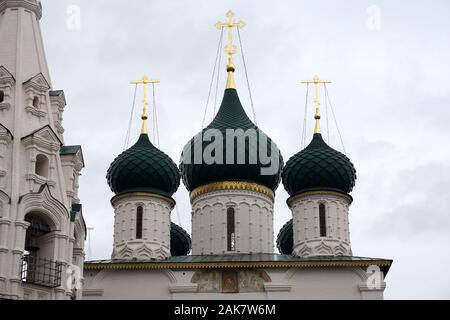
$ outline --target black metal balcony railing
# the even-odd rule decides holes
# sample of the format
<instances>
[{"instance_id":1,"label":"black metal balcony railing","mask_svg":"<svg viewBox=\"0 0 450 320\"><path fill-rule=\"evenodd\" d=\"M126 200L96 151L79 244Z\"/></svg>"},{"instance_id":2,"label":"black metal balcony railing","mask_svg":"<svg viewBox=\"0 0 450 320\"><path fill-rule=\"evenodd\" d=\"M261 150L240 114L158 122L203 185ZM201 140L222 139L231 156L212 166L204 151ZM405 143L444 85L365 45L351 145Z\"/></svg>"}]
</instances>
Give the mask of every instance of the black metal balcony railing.
<instances>
[{"instance_id":1,"label":"black metal balcony railing","mask_svg":"<svg viewBox=\"0 0 450 320\"><path fill-rule=\"evenodd\" d=\"M21 276L22 282L46 287L53 288L57 287L61 285L62 263L50 260L37 257L33 255L25 255L22 259L21 272Z\"/></svg>"}]
</instances>

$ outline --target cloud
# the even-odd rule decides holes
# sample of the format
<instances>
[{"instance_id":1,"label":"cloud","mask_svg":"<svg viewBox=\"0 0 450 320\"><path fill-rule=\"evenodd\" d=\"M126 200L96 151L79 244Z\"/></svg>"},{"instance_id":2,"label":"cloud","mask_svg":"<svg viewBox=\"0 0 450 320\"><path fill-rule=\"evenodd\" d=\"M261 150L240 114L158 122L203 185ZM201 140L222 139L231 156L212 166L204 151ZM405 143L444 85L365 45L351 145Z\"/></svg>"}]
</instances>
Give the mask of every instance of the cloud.
<instances>
[{"instance_id":1,"label":"cloud","mask_svg":"<svg viewBox=\"0 0 450 320\"><path fill-rule=\"evenodd\" d=\"M359 255L392 258L396 261L388 278L387 298L450 297L449 281L443 266L449 261L445 256L450 240L445 234L449 227L449 219L446 211L449 206L448 192L450 149L449 111L450 99L448 82L450 46L447 40L450 21L447 17L449 3L442 1L424 4L418 0L402 4L382 0L377 3L381 11L381 30L371 30L366 27L368 1L332 2L288 1L275 5L266 1L144 1L112 1L62 0L43 2L44 12L42 28L54 89L65 89L68 105L64 117L66 144L82 144L87 166L80 181L80 193L87 225L95 227L91 241L92 259L109 258L112 248L113 213L109 200L112 195L106 183L105 175L110 162L122 151L131 111L133 88L128 82L145 74L161 80L157 93L161 146L177 163L184 144L200 130L219 36L213 26L231 7L248 25L242 32L249 76L259 125L266 132L277 132L276 141L286 161L300 150L301 125L304 117L305 89L299 82L316 74L334 81L329 89L348 155L356 165L358 177L350 219L354 252ZM172 219L189 231L191 218L188 194L183 185L176 195L181 219L174 211ZM277 193L275 208L275 235L291 215L285 203L287 195L281 186ZM236 59L238 89L244 106L251 115L250 104L242 61L239 55ZM66 8L73 3L81 8L81 30L71 30L66 27ZM133 122L131 144L138 138L140 103L137 103ZM222 59L218 97L220 102L225 80L225 63ZM330 125L332 147L341 149L336 129ZM311 107L308 116L308 139L312 137L313 115ZM212 103L207 118L212 118Z\"/></svg>"}]
</instances>

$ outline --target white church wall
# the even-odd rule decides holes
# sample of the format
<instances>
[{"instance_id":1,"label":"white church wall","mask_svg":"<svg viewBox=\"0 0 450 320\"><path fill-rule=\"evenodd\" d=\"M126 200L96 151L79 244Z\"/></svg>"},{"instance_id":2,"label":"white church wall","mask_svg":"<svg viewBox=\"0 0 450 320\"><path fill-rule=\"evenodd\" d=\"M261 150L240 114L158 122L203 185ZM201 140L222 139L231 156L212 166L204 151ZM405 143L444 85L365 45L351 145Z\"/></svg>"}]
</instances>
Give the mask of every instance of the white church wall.
<instances>
[{"instance_id":1,"label":"white church wall","mask_svg":"<svg viewBox=\"0 0 450 320\"><path fill-rule=\"evenodd\" d=\"M291 299L295 300L326 299L350 299L354 300L369 299L383 299L384 286L377 290L368 289L364 269L342 268L284 269L264 269L270 280L264 283L264 289L251 292L228 293L216 292L207 292L201 293L197 284L192 283L193 275L196 271L202 272L202 270L110 270L94 271L86 270L85 275L85 286L83 296L84 300L129 299L145 300L158 299L191 300L278 300Z\"/></svg>"},{"instance_id":2,"label":"white church wall","mask_svg":"<svg viewBox=\"0 0 450 320\"><path fill-rule=\"evenodd\" d=\"M273 244L273 200L266 195L258 192L246 190L222 190L206 193L198 196L192 200L192 245L193 255L197 255L245 253L273 253L274 249ZM227 233L227 212L228 208L233 208L235 213L235 250L228 252Z\"/></svg>"},{"instance_id":3,"label":"white church wall","mask_svg":"<svg viewBox=\"0 0 450 320\"><path fill-rule=\"evenodd\" d=\"M173 204L171 200L148 193L139 193L137 194L128 194L116 197L112 200L115 211L114 238L114 247L112 257L115 259L164 259L170 256L170 228L171 226L170 217ZM143 211L142 232L142 238L137 240L136 233L136 220L138 207L142 207Z\"/></svg>"},{"instance_id":4,"label":"white church wall","mask_svg":"<svg viewBox=\"0 0 450 320\"><path fill-rule=\"evenodd\" d=\"M325 191L323 192L308 193L293 198L289 200L289 205L293 216L294 246L293 250L295 255L304 257L326 255L324 256L337 255L341 255L352 256L350 240L349 223L349 212L350 198L347 196ZM319 207L321 204L325 205L325 214L326 236L321 236L320 232L319 211Z\"/></svg>"}]
</instances>

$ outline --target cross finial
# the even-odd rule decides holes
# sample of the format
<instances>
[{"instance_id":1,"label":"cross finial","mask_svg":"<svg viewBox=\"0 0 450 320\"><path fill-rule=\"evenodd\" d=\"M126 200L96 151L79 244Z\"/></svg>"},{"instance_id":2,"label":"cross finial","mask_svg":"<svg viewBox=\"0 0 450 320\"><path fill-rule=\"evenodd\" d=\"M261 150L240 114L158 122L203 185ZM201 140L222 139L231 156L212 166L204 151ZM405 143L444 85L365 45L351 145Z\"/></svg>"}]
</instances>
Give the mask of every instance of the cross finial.
<instances>
[{"instance_id":1,"label":"cross finial","mask_svg":"<svg viewBox=\"0 0 450 320\"><path fill-rule=\"evenodd\" d=\"M247 25L242 21L237 22L233 20L235 14L231 11L228 11L226 15L228 21L224 22L220 22L216 23L215 27L220 30L224 28L228 28L228 43L225 49L225 53L229 56L228 60L227 71L228 73L227 88L235 88L234 74L235 70L235 66L233 62L233 55L237 53L237 48L233 44L233 28L243 28Z\"/></svg>"},{"instance_id":2,"label":"cross finial","mask_svg":"<svg viewBox=\"0 0 450 320\"><path fill-rule=\"evenodd\" d=\"M319 90L319 84L325 84L332 83L331 81L327 80L321 80L316 74L313 79L314 80L306 80L301 82L304 84L314 84L315 86L315 103L316 109L315 118L316 122L314 134L321 134L320 123L321 116L320 111Z\"/></svg>"},{"instance_id":3,"label":"cross finial","mask_svg":"<svg viewBox=\"0 0 450 320\"><path fill-rule=\"evenodd\" d=\"M147 124L148 118L148 111L147 90L147 85L149 84L153 84L160 83L160 81L158 80L150 80L145 74L144 77L140 80L131 81L130 83L133 84L143 84L144 89L143 98L143 112L141 117L142 121L142 125L141 134L148 134L148 128Z\"/></svg>"}]
</instances>

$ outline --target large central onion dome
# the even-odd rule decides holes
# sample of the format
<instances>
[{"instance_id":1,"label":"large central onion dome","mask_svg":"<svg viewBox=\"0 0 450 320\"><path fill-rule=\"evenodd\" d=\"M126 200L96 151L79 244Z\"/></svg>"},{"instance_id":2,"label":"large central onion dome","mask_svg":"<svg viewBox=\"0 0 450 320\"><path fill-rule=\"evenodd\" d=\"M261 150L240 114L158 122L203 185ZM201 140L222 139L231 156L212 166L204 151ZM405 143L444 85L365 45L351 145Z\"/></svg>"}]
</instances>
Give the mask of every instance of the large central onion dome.
<instances>
[{"instance_id":1,"label":"large central onion dome","mask_svg":"<svg viewBox=\"0 0 450 320\"><path fill-rule=\"evenodd\" d=\"M180 174L176 165L168 155L158 149L151 143L147 134L143 133L140 137L136 144L118 156L113 162L107 172L107 181L112 191L117 194L131 192L148 192L170 197L177 191L180 183Z\"/></svg>"},{"instance_id":2,"label":"large central onion dome","mask_svg":"<svg viewBox=\"0 0 450 320\"><path fill-rule=\"evenodd\" d=\"M283 161L280 151L273 141L258 128L248 117L242 106L235 88L227 88L220 108L213 122L189 142L184 149L180 165L183 181L187 189L191 191L200 186L219 181L244 181L259 184L275 191L280 183ZM209 145L218 142L223 148L223 162L218 161L212 164L205 163L203 157L201 163L196 163L195 155L196 150L201 156ZM227 132L231 129L234 135L234 149L227 150ZM205 138L211 128L210 133L219 132L221 141L210 140ZM262 168L276 167L274 171L269 174L262 173ZM227 151L234 155L234 161L227 163ZM264 157L259 156L260 144L268 146L262 153ZM243 152L245 156L245 161L238 162L239 157ZM203 135L205 141L194 143L198 139L202 139ZM263 158L270 157L270 163Z\"/></svg>"},{"instance_id":3,"label":"large central onion dome","mask_svg":"<svg viewBox=\"0 0 450 320\"><path fill-rule=\"evenodd\" d=\"M318 190L326 190L342 192L347 194L351 192L355 184L356 176L356 171L350 160L343 154L333 149L326 144L320 133L315 133L311 144L300 152L292 157L287 163L283 171L282 177L284 186L287 192L292 196L299 193Z\"/></svg>"}]
</instances>

